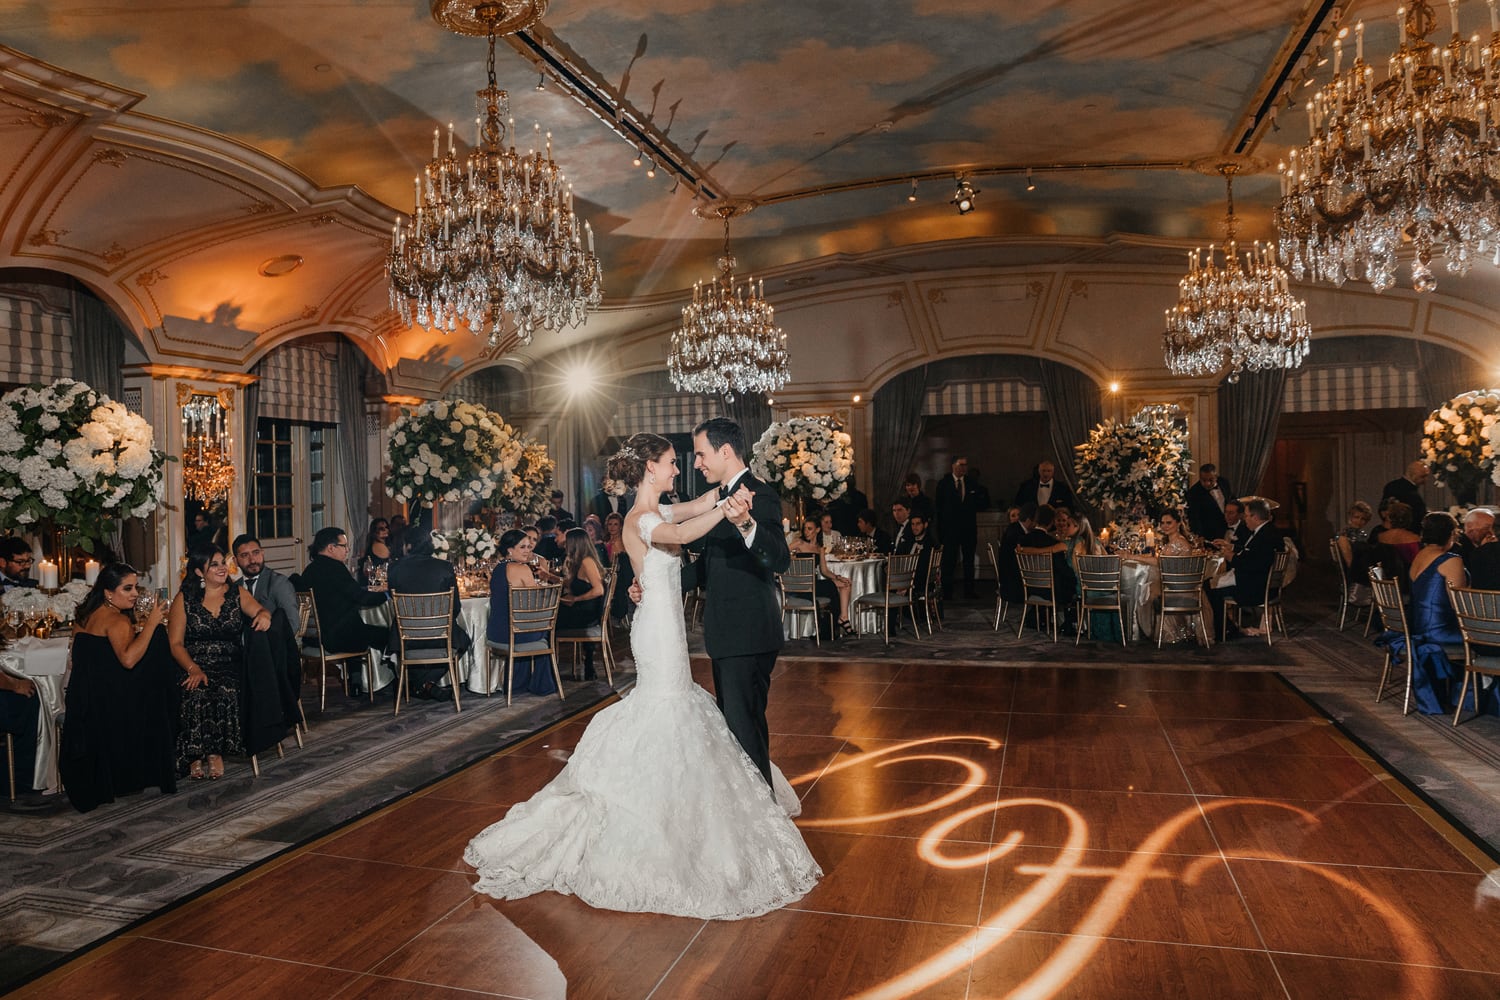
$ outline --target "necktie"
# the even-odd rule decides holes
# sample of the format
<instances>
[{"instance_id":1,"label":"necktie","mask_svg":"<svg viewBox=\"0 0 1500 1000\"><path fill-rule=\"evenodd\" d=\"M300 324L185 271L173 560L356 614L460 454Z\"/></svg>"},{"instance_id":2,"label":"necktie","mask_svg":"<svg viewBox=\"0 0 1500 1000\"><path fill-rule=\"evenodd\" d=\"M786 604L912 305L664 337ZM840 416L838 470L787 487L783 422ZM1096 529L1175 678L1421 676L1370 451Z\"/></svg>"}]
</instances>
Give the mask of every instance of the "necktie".
<instances>
[{"instance_id":1,"label":"necktie","mask_svg":"<svg viewBox=\"0 0 1500 1000\"><path fill-rule=\"evenodd\" d=\"M729 487L726 485L720 487L717 492L718 499L721 500L726 499L729 495Z\"/></svg>"},{"instance_id":2,"label":"necktie","mask_svg":"<svg viewBox=\"0 0 1500 1000\"><path fill-rule=\"evenodd\" d=\"M955 477L955 481L957 488L958 496L961 502L965 499L965 493L964 482L961 477Z\"/></svg>"}]
</instances>

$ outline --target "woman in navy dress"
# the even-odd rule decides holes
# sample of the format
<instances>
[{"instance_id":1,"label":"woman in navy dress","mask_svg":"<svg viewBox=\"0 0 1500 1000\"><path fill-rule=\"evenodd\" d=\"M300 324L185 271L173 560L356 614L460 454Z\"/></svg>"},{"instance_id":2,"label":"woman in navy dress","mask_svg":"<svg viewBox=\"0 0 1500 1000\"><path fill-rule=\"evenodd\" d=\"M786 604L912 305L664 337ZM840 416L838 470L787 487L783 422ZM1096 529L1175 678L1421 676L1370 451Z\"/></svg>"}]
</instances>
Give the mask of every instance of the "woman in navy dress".
<instances>
[{"instance_id":1,"label":"woman in navy dress","mask_svg":"<svg viewBox=\"0 0 1500 1000\"><path fill-rule=\"evenodd\" d=\"M535 541L522 529L510 529L501 536L498 547L502 560L491 575L487 634L490 641L508 643L510 639L509 627L510 589L514 587L535 587L543 585L532 565ZM548 695L557 693L551 654L516 659L512 687L514 692ZM517 642L544 640L545 632L519 633ZM542 569L544 579L548 582L555 582L550 573Z\"/></svg>"},{"instance_id":2,"label":"woman in navy dress","mask_svg":"<svg viewBox=\"0 0 1500 1000\"><path fill-rule=\"evenodd\" d=\"M1421 544L1410 565L1411 609L1409 623L1414 647L1412 693L1418 709L1425 714L1445 714L1452 710L1452 698L1462 677L1462 666L1450 660L1443 650L1444 645L1460 645L1463 641L1448 592L1448 585L1467 587L1467 575L1459 555L1452 550L1458 531L1456 520L1445 512L1432 512L1423 519L1420 536Z\"/></svg>"}]
</instances>

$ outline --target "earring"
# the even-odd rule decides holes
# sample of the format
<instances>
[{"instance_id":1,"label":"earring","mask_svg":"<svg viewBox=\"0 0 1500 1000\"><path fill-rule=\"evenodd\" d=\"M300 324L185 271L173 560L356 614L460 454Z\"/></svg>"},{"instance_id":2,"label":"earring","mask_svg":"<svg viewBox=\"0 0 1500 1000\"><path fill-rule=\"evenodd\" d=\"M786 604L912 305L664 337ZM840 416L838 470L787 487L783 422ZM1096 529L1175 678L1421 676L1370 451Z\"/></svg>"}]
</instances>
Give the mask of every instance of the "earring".
<instances>
[{"instance_id":1,"label":"earring","mask_svg":"<svg viewBox=\"0 0 1500 1000\"><path fill-rule=\"evenodd\" d=\"M656 479L654 473L648 473L647 480L649 485L655 485Z\"/></svg>"}]
</instances>

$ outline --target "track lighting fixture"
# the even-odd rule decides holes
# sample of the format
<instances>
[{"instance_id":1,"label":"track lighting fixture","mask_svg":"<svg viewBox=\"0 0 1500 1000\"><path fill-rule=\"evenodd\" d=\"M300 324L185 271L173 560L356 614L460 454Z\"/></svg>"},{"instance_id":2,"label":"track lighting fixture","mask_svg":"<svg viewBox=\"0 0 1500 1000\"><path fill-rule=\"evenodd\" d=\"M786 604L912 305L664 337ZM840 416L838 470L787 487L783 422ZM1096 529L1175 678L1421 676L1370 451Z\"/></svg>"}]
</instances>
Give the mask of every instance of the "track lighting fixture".
<instances>
[{"instance_id":1,"label":"track lighting fixture","mask_svg":"<svg viewBox=\"0 0 1500 1000\"><path fill-rule=\"evenodd\" d=\"M914 177L911 181L911 188L907 198L908 203L914 203L918 200L917 195L917 182Z\"/></svg>"},{"instance_id":2,"label":"track lighting fixture","mask_svg":"<svg viewBox=\"0 0 1500 1000\"><path fill-rule=\"evenodd\" d=\"M1031 168L1027 168L1026 175L1026 190L1033 193L1036 189L1036 185Z\"/></svg>"},{"instance_id":3,"label":"track lighting fixture","mask_svg":"<svg viewBox=\"0 0 1500 1000\"><path fill-rule=\"evenodd\" d=\"M636 167L640 167L642 163L642 157L641 152L637 149L632 160L632 166Z\"/></svg>"},{"instance_id":4,"label":"track lighting fixture","mask_svg":"<svg viewBox=\"0 0 1500 1000\"><path fill-rule=\"evenodd\" d=\"M960 215L966 215L974 210L977 196L979 190L973 187L965 177L959 174L956 180L956 191L950 202L956 207Z\"/></svg>"},{"instance_id":5,"label":"track lighting fixture","mask_svg":"<svg viewBox=\"0 0 1500 1000\"><path fill-rule=\"evenodd\" d=\"M651 158L647 158L646 162L647 166L646 175L649 178L654 178L656 175L656 164Z\"/></svg>"}]
</instances>

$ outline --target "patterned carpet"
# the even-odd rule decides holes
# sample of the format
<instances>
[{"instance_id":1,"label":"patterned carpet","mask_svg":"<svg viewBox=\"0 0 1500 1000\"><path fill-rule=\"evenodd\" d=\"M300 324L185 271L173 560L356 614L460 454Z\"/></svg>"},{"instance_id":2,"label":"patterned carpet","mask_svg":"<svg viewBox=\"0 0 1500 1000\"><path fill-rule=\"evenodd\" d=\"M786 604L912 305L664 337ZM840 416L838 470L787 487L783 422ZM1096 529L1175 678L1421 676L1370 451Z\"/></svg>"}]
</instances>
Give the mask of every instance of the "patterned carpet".
<instances>
[{"instance_id":1,"label":"patterned carpet","mask_svg":"<svg viewBox=\"0 0 1500 1000\"><path fill-rule=\"evenodd\" d=\"M328 715L316 718L305 750L289 744L285 758L262 760L262 778L253 780L247 763L232 761L228 777L218 782L186 782L175 797L148 792L80 816L68 808L46 816L0 811L0 840L8 862L0 871L0 991L137 921L485 756L612 696L603 682L567 685L568 700L527 698L506 709L502 699L466 698L460 715L445 703L415 701L393 720L386 698L371 706L331 695ZM1376 705L1373 696L1382 656L1357 627L1338 633L1333 584L1309 565L1288 597L1289 636L1268 649L1263 640L1242 639L1203 650L1191 644L1164 647L1052 639L1029 629L1017 639L1014 612L1008 628L994 631L992 599L954 603L945 609L946 627L933 636L902 632L888 646L877 636L814 644L811 639L788 642L783 659L882 659L1119 669L1141 666L1190 670L1268 670L1277 672L1438 806L1475 833L1500 857L1500 719L1477 719L1454 729L1448 717L1401 716L1400 691ZM702 652L701 630L690 632L690 648ZM622 691L634 680L627 671L615 678Z\"/></svg>"}]
</instances>

